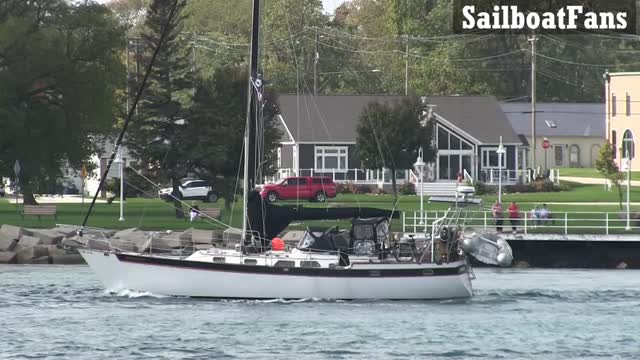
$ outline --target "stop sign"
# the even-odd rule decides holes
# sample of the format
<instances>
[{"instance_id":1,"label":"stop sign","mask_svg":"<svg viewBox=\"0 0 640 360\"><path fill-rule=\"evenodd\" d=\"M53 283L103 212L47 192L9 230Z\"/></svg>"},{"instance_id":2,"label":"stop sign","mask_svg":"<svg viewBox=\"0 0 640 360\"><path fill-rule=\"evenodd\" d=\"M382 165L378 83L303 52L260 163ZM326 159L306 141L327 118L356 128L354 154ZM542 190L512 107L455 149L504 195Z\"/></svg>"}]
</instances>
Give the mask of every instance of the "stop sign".
<instances>
[{"instance_id":1,"label":"stop sign","mask_svg":"<svg viewBox=\"0 0 640 360\"><path fill-rule=\"evenodd\" d=\"M544 139L542 143L542 148L546 150L546 149L550 148L551 144L550 143L547 139Z\"/></svg>"}]
</instances>

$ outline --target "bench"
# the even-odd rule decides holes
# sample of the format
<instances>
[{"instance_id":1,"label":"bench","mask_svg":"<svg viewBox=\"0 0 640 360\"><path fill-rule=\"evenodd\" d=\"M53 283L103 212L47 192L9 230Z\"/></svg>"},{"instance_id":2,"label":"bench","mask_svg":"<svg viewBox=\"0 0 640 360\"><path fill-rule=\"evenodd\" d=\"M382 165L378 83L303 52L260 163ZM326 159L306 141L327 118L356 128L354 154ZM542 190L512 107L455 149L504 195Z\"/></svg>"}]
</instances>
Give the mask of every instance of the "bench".
<instances>
[{"instance_id":1,"label":"bench","mask_svg":"<svg viewBox=\"0 0 640 360\"><path fill-rule=\"evenodd\" d=\"M55 205L24 205L22 214L21 215L24 220L24 215L38 216L39 220L41 219L41 216L53 216L57 221L57 209Z\"/></svg>"},{"instance_id":2,"label":"bench","mask_svg":"<svg viewBox=\"0 0 640 360\"><path fill-rule=\"evenodd\" d=\"M218 208L204 208L199 210L200 213L203 217L208 218L218 219L219 218L221 214L221 210Z\"/></svg>"}]
</instances>

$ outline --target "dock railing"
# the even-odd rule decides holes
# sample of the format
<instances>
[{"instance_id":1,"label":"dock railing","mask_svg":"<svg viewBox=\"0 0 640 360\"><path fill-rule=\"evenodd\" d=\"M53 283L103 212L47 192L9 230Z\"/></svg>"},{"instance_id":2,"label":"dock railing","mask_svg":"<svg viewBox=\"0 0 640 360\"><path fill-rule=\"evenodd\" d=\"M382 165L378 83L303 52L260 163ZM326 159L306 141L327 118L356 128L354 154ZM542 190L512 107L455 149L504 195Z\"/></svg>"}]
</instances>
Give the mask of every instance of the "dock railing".
<instances>
[{"instance_id":1,"label":"dock railing","mask_svg":"<svg viewBox=\"0 0 640 360\"><path fill-rule=\"evenodd\" d=\"M552 212L548 218L535 218L529 210L528 212L519 212L520 217L517 219L516 228L518 232L526 234L530 233L575 234L615 234L640 233L640 219L631 219L630 224L631 230L627 230L626 212ZM424 211L422 214L418 211L402 213L402 231L406 233L431 233L434 221L440 218L445 214L446 210L432 211ZM496 222L490 210L480 210L478 211L467 211L466 226L478 229L496 229ZM512 231L511 219L503 216L503 232L508 233Z\"/></svg>"}]
</instances>

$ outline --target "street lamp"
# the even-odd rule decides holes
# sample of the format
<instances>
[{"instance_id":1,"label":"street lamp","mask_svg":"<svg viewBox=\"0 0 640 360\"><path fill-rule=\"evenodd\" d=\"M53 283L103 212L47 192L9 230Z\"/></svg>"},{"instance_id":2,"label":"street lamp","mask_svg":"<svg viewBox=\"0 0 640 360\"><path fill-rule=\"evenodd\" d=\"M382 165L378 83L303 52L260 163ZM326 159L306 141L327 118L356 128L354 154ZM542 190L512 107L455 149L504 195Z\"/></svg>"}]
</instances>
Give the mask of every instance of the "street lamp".
<instances>
[{"instance_id":1,"label":"street lamp","mask_svg":"<svg viewBox=\"0 0 640 360\"><path fill-rule=\"evenodd\" d=\"M627 177L627 183L626 204L626 226L625 230L631 230L630 221L630 186L631 158L630 149L633 143L633 139L624 137L623 140L623 148L625 148L625 154L626 158L623 161L623 168L626 167Z\"/></svg>"},{"instance_id":2,"label":"street lamp","mask_svg":"<svg viewBox=\"0 0 640 360\"><path fill-rule=\"evenodd\" d=\"M122 158L121 147L119 147L118 150L117 156L113 163L115 163L119 164L120 174L120 216L119 221L125 221L124 216L124 162Z\"/></svg>"},{"instance_id":3,"label":"street lamp","mask_svg":"<svg viewBox=\"0 0 640 360\"><path fill-rule=\"evenodd\" d=\"M420 208L420 224L425 226L424 230L426 234L426 222L424 221L423 198L424 197L423 192L423 173L425 165L423 158L423 151L422 146L419 150L417 161L414 163L414 167L419 174Z\"/></svg>"},{"instance_id":4,"label":"street lamp","mask_svg":"<svg viewBox=\"0 0 640 360\"><path fill-rule=\"evenodd\" d=\"M499 169L498 180L498 201L501 205L502 203L501 199L502 197L502 165L503 167L502 160L503 156L506 152L506 151L502 143L502 136L500 136L500 139L499 146L496 152L498 155L498 165Z\"/></svg>"}]
</instances>

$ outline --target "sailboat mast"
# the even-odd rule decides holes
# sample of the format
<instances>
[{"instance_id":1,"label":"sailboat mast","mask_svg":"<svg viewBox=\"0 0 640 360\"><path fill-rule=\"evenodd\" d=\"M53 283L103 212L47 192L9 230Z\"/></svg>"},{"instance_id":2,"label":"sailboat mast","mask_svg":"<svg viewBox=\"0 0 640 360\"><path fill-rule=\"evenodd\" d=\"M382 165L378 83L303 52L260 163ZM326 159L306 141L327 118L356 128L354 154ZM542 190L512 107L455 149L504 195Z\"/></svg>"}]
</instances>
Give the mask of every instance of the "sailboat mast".
<instances>
[{"instance_id":1,"label":"sailboat mast","mask_svg":"<svg viewBox=\"0 0 640 360\"><path fill-rule=\"evenodd\" d=\"M257 152L256 145L256 105L259 103L257 98L261 89L261 82L258 77L259 39L260 17L260 0L253 0L252 25L248 86L245 135L244 142L244 159L243 194L243 221L242 236L246 243L251 238L247 231L248 230L248 215L247 211L249 194L255 189L256 183L256 156Z\"/></svg>"}]
</instances>

